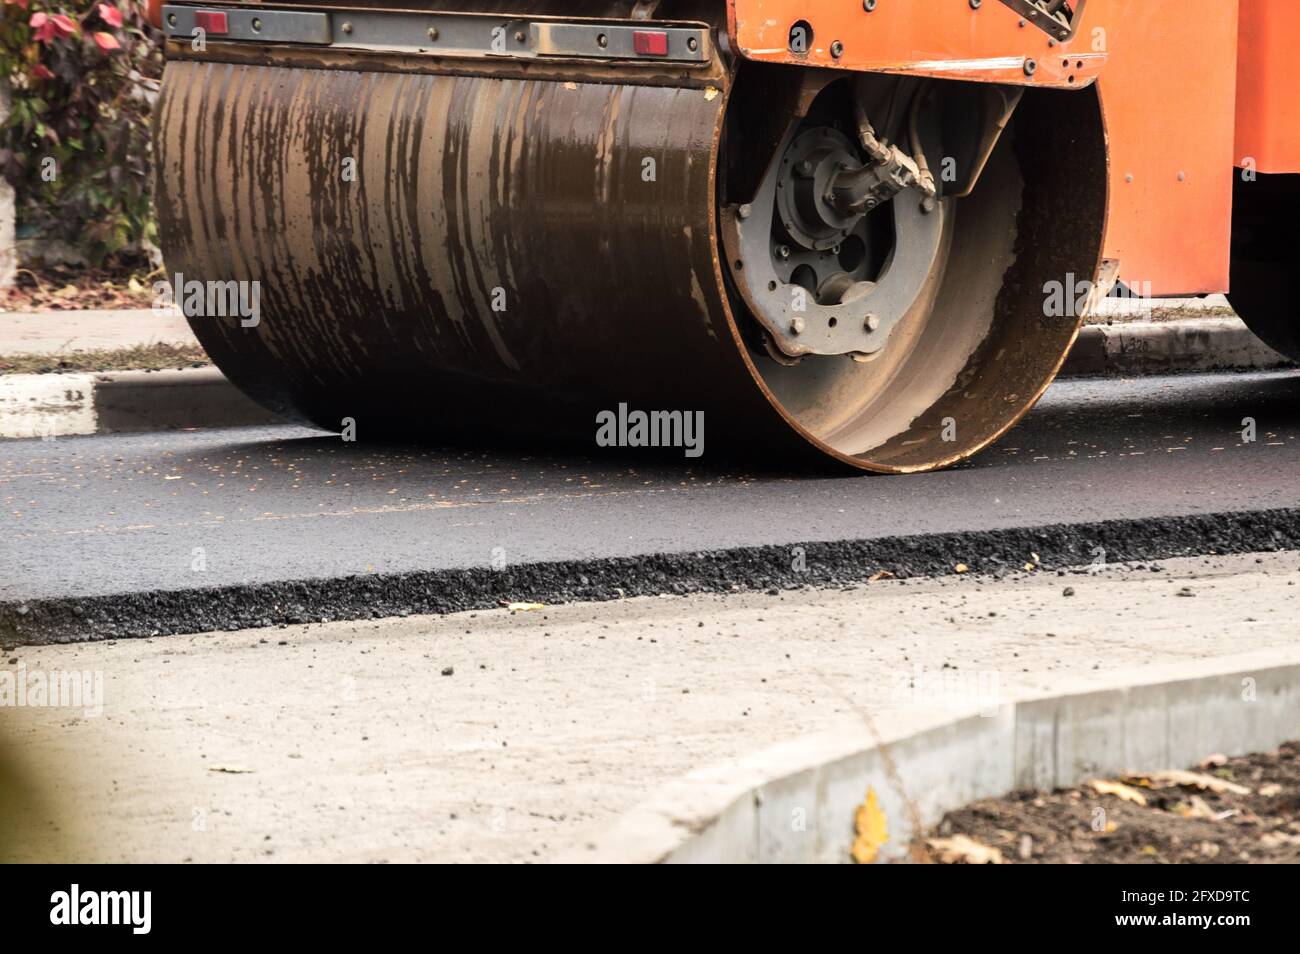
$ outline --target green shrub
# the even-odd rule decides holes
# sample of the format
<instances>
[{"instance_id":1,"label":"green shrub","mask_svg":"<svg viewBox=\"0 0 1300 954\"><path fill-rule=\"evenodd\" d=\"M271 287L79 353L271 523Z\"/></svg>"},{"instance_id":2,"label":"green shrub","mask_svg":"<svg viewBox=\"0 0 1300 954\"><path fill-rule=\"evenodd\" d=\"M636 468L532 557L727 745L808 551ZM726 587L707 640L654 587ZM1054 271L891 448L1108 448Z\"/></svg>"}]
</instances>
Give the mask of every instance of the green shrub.
<instances>
[{"instance_id":1,"label":"green shrub","mask_svg":"<svg viewBox=\"0 0 1300 954\"><path fill-rule=\"evenodd\" d=\"M126 251L146 248L156 243L156 230L150 202L150 157L149 114L156 95L163 60L155 31L145 22L142 2L46 2L42 0L0 0L0 76L10 78L11 110L0 140L0 169L16 191L19 233L66 241L97 265Z\"/></svg>"}]
</instances>

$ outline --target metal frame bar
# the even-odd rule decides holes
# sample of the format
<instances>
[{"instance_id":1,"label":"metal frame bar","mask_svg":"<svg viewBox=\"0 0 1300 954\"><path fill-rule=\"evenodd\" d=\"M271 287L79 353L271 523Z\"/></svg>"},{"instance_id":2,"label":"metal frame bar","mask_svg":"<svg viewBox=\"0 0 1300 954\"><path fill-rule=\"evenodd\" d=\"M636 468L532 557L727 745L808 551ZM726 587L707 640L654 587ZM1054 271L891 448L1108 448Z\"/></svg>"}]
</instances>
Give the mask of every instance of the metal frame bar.
<instances>
[{"instance_id":1,"label":"metal frame bar","mask_svg":"<svg viewBox=\"0 0 1300 954\"><path fill-rule=\"evenodd\" d=\"M712 58L711 33L706 25L648 21L618 21L540 17L506 17L490 14L454 13L428 13L361 8L335 8L195 3L163 5L163 30L170 41L190 41L196 38L197 14L205 10L227 14L228 33L204 35L204 45L231 43L290 44L346 50L472 58L521 59L571 58L639 63L669 63L688 66L706 66ZM666 36L667 54L637 53L635 35L649 31Z\"/></svg>"}]
</instances>

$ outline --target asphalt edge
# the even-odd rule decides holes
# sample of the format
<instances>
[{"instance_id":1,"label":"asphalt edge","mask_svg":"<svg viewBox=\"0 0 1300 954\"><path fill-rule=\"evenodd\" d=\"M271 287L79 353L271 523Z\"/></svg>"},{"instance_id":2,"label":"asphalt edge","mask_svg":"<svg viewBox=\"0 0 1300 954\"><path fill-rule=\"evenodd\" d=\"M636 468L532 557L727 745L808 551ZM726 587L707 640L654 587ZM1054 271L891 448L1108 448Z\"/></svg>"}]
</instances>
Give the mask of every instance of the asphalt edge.
<instances>
[{"instance_id":1,"label":"asphalt edge","mask_svg":"<svg viewBox=\"0 0 1300 954\"><path fill-rule=\"evenodd\" d=\"M1049 693L1026 696L977 714L930 709L895 712L805 737L674 779L598 833L564 849L556 861L598 863L848 863L857 808L872 790L886 819L889 839L880 849L881 861L904 858L911 840L941 820L945 813L982 798L999 797L1017 789L1053 789L1132 770L1186 767L1215 752L1238 755L1267 750L1300 735L1300 648L1284 648L1147 668L1121 677L1077 678Z\"/></svg>"},{"instance_id":2,"label":"asphalt edge","mask_svg":"<svg viewBox=\"0 0 1300 954\"><path fill-rule=\"evenodd\" d=\"M1089 565L1100 546L1112 564L1182 556L1300 549L1300 507L1269 510L1114 520L992 530L799 543L585 560L351 576L89 596L0 601L0 646L36 645L260 628L278 625L484 610L519 601L554 603L607 601L626 597L764 590L778 593L807 586L859 585L883 571L896 578L953 574L960 562L970 575L999 577L1016 572L1051 572Z\"/></svg>"}]
</instances>

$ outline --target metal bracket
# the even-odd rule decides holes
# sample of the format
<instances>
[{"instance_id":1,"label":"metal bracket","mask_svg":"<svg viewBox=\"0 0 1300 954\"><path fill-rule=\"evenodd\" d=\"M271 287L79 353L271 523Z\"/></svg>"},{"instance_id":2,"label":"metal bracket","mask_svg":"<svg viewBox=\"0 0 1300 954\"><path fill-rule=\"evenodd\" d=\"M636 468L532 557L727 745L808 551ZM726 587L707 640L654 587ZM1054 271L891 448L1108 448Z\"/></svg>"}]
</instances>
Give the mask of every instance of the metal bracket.
<instances>
[{"instance_id":1,"label":"metal bracket","mask_svg":"<svg viewBox=\"0 0 1300 954\"><path fill-rule=\"evenodd\" d=\"M1029 23L1037 27L1058 41L1065 41L1073 38L1082 20L1083 9L1088 0L1001 0L1009 7Z\"/></svg>"}]
</instances>

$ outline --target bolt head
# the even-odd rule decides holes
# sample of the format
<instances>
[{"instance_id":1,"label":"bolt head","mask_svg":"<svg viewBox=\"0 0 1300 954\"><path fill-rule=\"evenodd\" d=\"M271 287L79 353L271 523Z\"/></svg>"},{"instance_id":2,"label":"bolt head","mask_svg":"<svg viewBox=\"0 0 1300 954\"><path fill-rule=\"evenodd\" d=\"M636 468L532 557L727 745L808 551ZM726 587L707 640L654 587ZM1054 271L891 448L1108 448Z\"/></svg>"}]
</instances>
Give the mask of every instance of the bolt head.
<instances>
[{"instance_id":1,"label":"bolt head","mask_svg":"<svg viewBox=\"0 0 1300 954\"><path fill-rule=\"evenodd\" d=\"M738 214L741 219L746 219L750 217L752 213L752 204L746 203L739 206L738 210Z\"/></svg>"},{"instance_id":2,"label":"bolt head","mask_svg":"<svg viewBox=\"0 0 1300 954\"><path fill-rule=\"evenodd\" d=\"M802 333L805 328L805 320L801 317L793 317L789 324L789 329L791 333L797 335Z\"/></svg>"},{"instance_id":3,"label":"bolt head","mask_svg":"<svg viewBox=\"0 0 1300 954\"><path fill-rule=\"evenodd\" d=\"M864 320L864 327L867 332L872 332L876 331L880 323L879 317L873 314L868 314Z\"/></svg>"},{"instance_id":4,"label":"bolt head","mask_svg":"<svg viewBox=\"0 0 1300 954\"><path fill-rule=\"evenodd\" d=\"M440 34L438 28L434 27L430 27L427 32L427 34L431 40L437 40Z\"/></svg>"}]
</instances>

